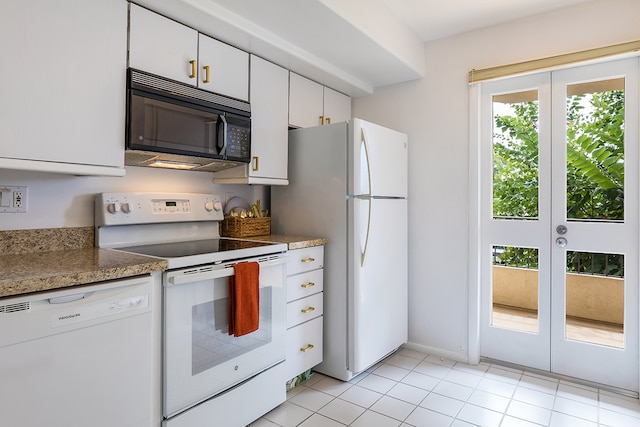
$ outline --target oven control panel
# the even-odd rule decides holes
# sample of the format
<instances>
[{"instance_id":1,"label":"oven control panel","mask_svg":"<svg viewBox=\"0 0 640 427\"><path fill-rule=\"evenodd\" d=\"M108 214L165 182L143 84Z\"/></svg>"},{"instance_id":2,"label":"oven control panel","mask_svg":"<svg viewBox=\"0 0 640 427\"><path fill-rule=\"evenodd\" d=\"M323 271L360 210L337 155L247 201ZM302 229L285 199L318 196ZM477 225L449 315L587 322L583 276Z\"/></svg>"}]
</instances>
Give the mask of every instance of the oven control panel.
<instances>
[{"instance_id":1,"label":"oven control panel","mask_svg":"<svg viewBox=\"0 0 640 427\"><path fill-rule=\"evenodd\" d=\"M191 206L189 200L179 200L176 199L172 200L152 200L152 209L154 214L163 214L184 213L191 212Z\"/></svg>"},{"instance_id":2,"label":"oven control panel","mask_svg":"<svg viewBox=\"0 0 640 427\"><path fill-rule=\"evenodd\" d=\"M179 193L101 193L96 195L95 206L95 225L99 227L111 225L145 224L175 222L206 221L222 221L224 218L220 196L212 194Z\"/></svg>"}]
</instances>

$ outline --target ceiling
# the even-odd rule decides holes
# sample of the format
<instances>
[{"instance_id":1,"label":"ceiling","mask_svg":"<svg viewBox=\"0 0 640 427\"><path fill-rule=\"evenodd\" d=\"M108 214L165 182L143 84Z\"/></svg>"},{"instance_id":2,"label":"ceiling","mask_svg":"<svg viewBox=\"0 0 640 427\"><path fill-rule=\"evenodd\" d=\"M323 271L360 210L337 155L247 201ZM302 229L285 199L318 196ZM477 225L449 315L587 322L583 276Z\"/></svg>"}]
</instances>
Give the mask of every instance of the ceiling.
<instances>
[{"instance_id":1,"label":"ceiling","mask_svg":"<svg viewBox=\"0 0 640 427\"><path fill-rule=\"evenodd\" d=\"M389 9L404 22L424 41L429 41L529 16L530 16L592 0L381 0Z\"/></svg>"},{"instance_id":2,"label":"ceiling","mask_svg":"<svg viewBox=\"0 0 640 427\"><path fill-rule=\"evenodd\" d=\"M604 0L309 0L133 0L139 3L182 22L221 40L262 57L307 77L352 96L372 94L375 88L424 77L426 63L424 43L445 37L585 2Z\"/></svg>"}]
</instances>

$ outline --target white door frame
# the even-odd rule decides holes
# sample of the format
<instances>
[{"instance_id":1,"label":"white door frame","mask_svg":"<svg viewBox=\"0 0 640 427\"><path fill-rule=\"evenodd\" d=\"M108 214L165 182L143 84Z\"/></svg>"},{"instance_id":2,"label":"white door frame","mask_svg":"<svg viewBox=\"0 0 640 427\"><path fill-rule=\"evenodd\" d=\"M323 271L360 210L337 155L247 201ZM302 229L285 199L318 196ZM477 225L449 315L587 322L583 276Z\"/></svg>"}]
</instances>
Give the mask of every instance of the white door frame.
<instances>
[{"instance_id":1,"label":"white door frame","mask_svg":"<svg viewBox=\"0 0 640 427\"><path fill-rule=\"evenodd\" d=\"M477 364L481 361L480 340L481 311L480 309L481 299L480 222L481 193L480 188L481 183L479 178L481 157L480 152L480 143L481 135L479 131L480 127L481 101L482 88L481 83L469 86L469 170L468 183L469 187L468 246L469 250L468 275L469 280L468 293L468 320L467 361L471 364ZM640 117L635 116L636 123L633 127L634 131L638 132ZM637 63L640 69L640 59L636 58ZM640 294L637 303L640 307ZM639 87L636 81L635 88ZM640 264L640 259L635 261Z\"/></svg>"}]
</instances>

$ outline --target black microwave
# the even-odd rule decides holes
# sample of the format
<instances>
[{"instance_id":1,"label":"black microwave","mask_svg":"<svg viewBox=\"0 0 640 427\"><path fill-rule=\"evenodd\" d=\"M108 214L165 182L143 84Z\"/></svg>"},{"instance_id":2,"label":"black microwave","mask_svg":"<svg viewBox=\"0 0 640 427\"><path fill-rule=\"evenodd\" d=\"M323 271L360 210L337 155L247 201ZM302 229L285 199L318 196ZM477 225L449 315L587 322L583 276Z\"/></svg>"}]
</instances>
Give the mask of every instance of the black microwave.
<instances>
[{"instance_id":1,"label":"black microwave","mask_svg":"<svg viewBox=\"0 0 640 427\"><path fill-rule=\"evenodd\" d=\"M134 69L127 69L127 106L125 163L131 165L146 166L176 167L181 169L220 170L251 162L251 112L249 103L206 91L175 81Z\"/></svg>"}]
</instances>

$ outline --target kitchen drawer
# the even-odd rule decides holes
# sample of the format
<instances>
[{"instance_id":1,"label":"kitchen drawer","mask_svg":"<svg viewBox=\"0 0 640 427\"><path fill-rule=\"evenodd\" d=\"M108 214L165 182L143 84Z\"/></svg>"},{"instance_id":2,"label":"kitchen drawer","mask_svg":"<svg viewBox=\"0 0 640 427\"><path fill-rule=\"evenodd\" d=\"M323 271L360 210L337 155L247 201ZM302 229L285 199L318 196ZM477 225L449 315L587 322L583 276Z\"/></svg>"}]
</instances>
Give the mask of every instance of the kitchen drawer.
<instances>
[{"instance_id":1,"label":"kitchen drawer","mask_svg":"<svg viewBox=\"0 0 640 427\"><path fill-rule=\"evenodd\" d=\"M287 287L286 291L287 295L287 302L289 302L315 294L323 291L323 269L317 269L312 271L300 273L287 278Z\"/></svg>"},{"instance_id":2,"label":"kitchen drawer","mask_svg":"<svg viewBox=\"0 0 640 427\"><path fill-rule=\"evenodd\" d=\"M289 256L289 260L287 266L287 274L292 275L307 271L318 269L323 267L323 262L324 246L316 246L314 247L292 250L288 252Z\"/></svg>"},{"instance_id":3,"label":"kitchen drawer","mask_svg":"<svg viewBox=\"0 0 640 427\"><path fill-rule=\"evenodd\" d=\"M322 316L287 330L286 378L292 378L322 362L323 352L323 318Z\"/></svg>"},{"instance_id":4,"label":"kitchen drawer","mask_svg":"<svg viewBox=\"0 0 640 427\"><path fill-rule=\"evenodd\" d=\"M290 328L299 324L315 318L323 314L323 293L319 293L302 299L291 302L287 304L287 328Z\"/></svg>"}]
</instances>

